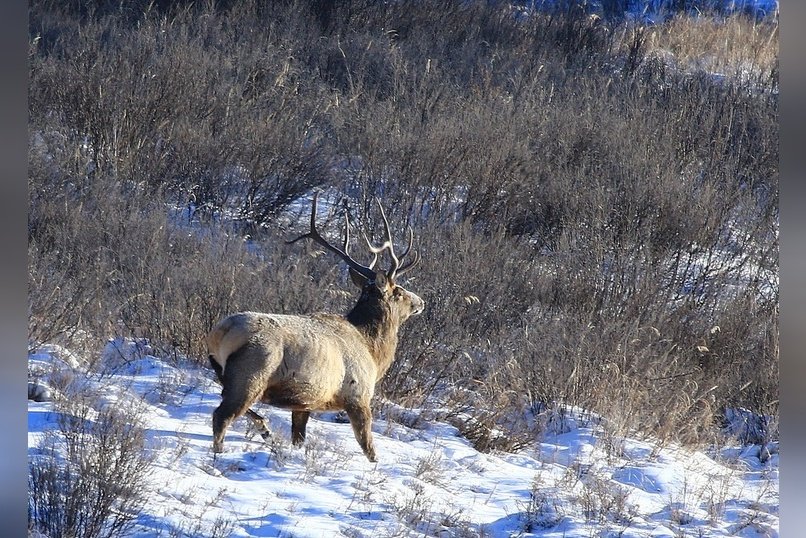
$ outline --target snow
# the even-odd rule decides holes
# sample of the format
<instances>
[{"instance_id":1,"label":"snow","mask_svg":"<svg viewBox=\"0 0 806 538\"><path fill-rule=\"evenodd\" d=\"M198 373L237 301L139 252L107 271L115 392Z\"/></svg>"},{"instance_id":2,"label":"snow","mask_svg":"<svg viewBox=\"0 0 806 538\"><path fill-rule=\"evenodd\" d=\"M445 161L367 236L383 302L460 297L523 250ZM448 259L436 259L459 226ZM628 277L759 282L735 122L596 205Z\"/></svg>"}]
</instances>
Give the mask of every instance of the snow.
<instances>
[{"instance_id":1,"label":"snow","mask_svg":"<svg viewBox=\"0 0 806 538\"><path fill-rule=\"evenodd\" d=\"M778 444L719 447L699 451L645 440L615 437L602 426L606 420L576 408L563 408L532 446L515 453L480 453L451 425L434 418L434 413L388 405L391 411L375 419L373 427L379 463L370 463L363 455L348 424L336 412L312 414L305 446L297 449L290 444L290 413L265 406L257 406L273 433L268 443L252 432L246 418L238 419L227 432L224 453L213 458L210 415L221 400L211 372L187 360L159 357L145 340L110 340L98 361L87 361L62 347L45 345L29 353L29 377L69 394L73 390L97 396L97 405L125 405L144 410L149 448L155 459L148 481L150 493L131 536L264 536L557 536L779 536ZM28 456L33 456L46 431L57 431L58 411L53 402L28 401ZM92 373L85 365L96 364Z\"/></svg>"},{"instance_id":2,"label":"snow","mask_svg":"<svg viewBox=\"0 0 806 538\"><path fill-rule=\"evenodd\" d=\"M759 19L776 16L779 10L779 0L704 0L699 2L689 2L686 11L690 14L696 14L712 9L724 14L741 13L751 15ZM679 12L681 3L673 0L627 0L621 3L610 3L610 13L615 14L620 7L625 15L648 22L659 22L671 14ZM570 3L556 0L526 0L519 2L513 2L513 6L521 11L548 10L565 7ZM578 3L585 7L589 12L602 15L609 3L602 0L589 0Z\"/></svg>"}]
</instances>

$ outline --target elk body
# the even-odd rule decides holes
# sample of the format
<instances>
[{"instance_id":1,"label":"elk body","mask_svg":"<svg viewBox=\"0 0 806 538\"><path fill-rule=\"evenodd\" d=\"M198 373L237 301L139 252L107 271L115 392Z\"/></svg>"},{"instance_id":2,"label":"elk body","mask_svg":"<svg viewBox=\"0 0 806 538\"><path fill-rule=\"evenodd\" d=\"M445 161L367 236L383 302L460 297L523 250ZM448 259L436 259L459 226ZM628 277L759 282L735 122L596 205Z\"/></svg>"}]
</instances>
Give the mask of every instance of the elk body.
<instances>
[{"instance_id":1,"label":"elk body","mask_svg":"<svg viewBox=\"0 0 806 538\"><path fill-rule=\"evenodd\" d=\"M401 263L412 247L413 235L410 229L408 249L399 257L395 254L388 222L381 206L386 235L386 241L379 247L367 243L375 258L369 267L358 263L348 254L350 222L346 222L343 249L331 245L317 231L315 222L318 195L314 195L310 231L288 242L293 243L301 239L310 239L338 255L348 266L352 281L362 289L358 301L346 315L325 314L291 315L251 312L231 314L216 325L206 338L210 362L223 386L221 403L213 414L213 451L222 452L225 432L234 419L245 414L256 424L265 439L269 434L262 417L250 409L256 401L291 410L292 443L297 446L303 443L310 411L344 410L350 421L356 438L368 460L377 461L371 430L371 402L376 384L391 366L398 342L398 328L408 317L421 313L425 305L421 298L396 284L396 278L420 261L416 251L408 264ZM392 263L387 271L376 271L374 267L383 251L387 251Z\"/></svg>"}]
</instances>

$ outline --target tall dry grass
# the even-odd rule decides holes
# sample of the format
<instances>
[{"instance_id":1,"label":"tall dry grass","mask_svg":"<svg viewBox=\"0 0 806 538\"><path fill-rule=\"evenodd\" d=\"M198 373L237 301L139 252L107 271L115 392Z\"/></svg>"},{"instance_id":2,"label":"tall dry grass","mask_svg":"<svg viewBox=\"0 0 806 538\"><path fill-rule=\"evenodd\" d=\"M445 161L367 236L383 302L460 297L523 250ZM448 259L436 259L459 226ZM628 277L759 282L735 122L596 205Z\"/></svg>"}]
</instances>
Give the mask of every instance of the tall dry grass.
<instances>
[{"instance_id":1,"label":"tall dry grass","mask_svg":"<svg viewBox=\"0 0 806 538\"><path fill-rule=\"evenodd\" d=\"M703 70L733 77L744 77L751 80L772 75L778 77L779 31L777 22L735 15L725 18L705 18L699 19L683 16L675 16L663 24L647 29L646 46L647 53L667 58L675 63L679 68L692 71Z\"/></svg>"}]
</instances>

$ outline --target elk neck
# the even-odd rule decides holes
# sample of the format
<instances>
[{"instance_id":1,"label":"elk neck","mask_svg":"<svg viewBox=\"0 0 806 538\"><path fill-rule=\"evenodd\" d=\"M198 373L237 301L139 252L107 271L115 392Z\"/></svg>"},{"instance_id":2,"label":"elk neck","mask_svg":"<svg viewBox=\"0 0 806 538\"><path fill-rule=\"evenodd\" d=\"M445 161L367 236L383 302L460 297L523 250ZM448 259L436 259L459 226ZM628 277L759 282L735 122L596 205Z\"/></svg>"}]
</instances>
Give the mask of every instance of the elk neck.
<instances>
[{"instance_id":1,"label":"elk neck","mask_svg":"<svg viewBox=\"0 0 806 538\"><path fill-rule=\"evenodd\" d=\"M345 317L366 339L371 353L378 367L378 380L384 375L393 362L398 340L399 319L395 316L389 304L383 300L373 297L362 297L349 313Z\"/></svg>"}]
</instances>

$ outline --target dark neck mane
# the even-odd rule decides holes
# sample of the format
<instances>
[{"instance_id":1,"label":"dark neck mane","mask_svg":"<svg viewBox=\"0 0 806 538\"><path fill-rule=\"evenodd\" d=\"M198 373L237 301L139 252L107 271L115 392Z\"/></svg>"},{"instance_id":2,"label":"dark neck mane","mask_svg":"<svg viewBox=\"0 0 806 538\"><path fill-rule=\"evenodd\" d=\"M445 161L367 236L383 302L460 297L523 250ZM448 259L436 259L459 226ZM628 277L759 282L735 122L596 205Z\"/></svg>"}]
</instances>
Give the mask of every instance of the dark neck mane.
<instances>
[{"instance_id":1,"label":"dark neck mane","mask_svg":"<svg viewBox=\"0 0 806 538\"><path fill-rule=\"evenodd\" d=\"M362 297L345 318L363 334L367 341L373 357L378 367L378 380L382 377L392 364L398 340L398 334L399 323L388 304L378 297Z\"/></svg>"}]
</instances>

